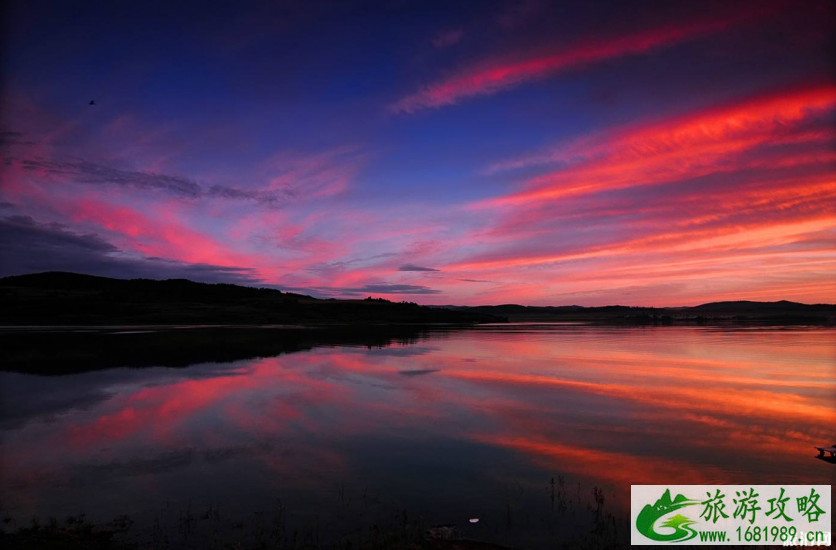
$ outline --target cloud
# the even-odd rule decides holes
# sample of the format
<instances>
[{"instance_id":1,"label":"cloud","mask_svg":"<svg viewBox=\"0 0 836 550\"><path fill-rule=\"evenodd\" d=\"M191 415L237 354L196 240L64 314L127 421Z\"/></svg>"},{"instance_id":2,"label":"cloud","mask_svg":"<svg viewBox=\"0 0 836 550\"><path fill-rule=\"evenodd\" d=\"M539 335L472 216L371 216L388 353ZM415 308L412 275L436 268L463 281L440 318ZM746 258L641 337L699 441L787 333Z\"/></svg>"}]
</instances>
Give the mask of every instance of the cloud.
<instances>
[{"instance_id":1,"label":"cloud","mask_svg":"<svg viewBox=\"0 0 836 550\"><path fill-rule=\"evenodd\" d=\"M406 264L399 267L397 271L412 272L437 272L441 270L433 268L428 267L424 267L411 264Z\"/></svg>"},{"instance_id":2,"label":"cloud","mask_svg":"<svg viewBox=\"0 0 836 550\"><path fill-rule=\"evenodd\" d=\"M22 246L34 256L37 248L45 247L66 248L77 253L82 250L100 253L107 253L118 252L118 248L95 234L79 234L68 231L62 224L52 223L41 224L28 216L16 215L0 218L0 225L3 229L2 234L2 243L4 251L15 247Z\"/></svg>"},{"instance_id":3,"label":"cloud","mask_svg":"<svg viewBox=\"0 0 836 550\"><path fill-rule=\"evenodd\" d=\"M418 376L430 374L440 372L440 369L413 369L411 370L399 370L398 373L399 374L407 376Z\"/></svg>"},{"instance_id":4,"label":"cloud","mask_svg":"<svg viewBox=\"0 0 836 550\"><path fill-rule=\"evenodd\" d=\"M440 33L433 38L432 43L433 46L438 49L443 49L455 45L462 39L464 32L462 29L453 29Z\"/></svg>"},{"instance_id":5,"label":"cloud","mask_svg":"<svg viewBox=\"0 0 836 550\"><path fill-rule=\"evenodd\" d=\"M25 139L25 133L17 131L10 131L0 131L0 146L19 145L31 145L35 142Z\"/></svg>"},{"instance_id":6,"label":"cloud","mask_svg":"<svg viewBox=\"0 0 836 550\"><path fill-rule=\"evenodd\" d=\"M185 278L208 283L222 282L253 285L261 282L250 268L221 266L198 263L189 263L161 258L126 255L118 248L97 234L89 233L84 234L72 232L65 225L54 223L41 223L28 216L8 216L0 218L0 276L4 276L49 271L67 271L121 278Z\"/></svg>"},{"instance_id":7,"label":"cloud","mask_svg":"<svg viewBox=\"0 0 836 550\"><path fill-rule=\"evenodd\" d=\"M343 192L350 187L350 183L368 156L361 152L357 146L341 146L314 154L306 154L295 151L283 151L273 155L260 164L260 176L268 182L267 187L271 190L283 191L294 196L304 191L304 198L317 198L335 195Z\"/></svg>"},{"instance_id":8,"label":"cloud","mask_svg":"<svg viewBox=\"0 0 836 550\"><path fill-rule=\"evenodd\" d=\"M359 265L371 263L375 261L397 256L399 255L393 251L384 253L347 260L322 263L317 263L307 267L307 271L318 274L325 275L353 268Z\"/></svg>"},{"instance_id":9,"label":"cloud","mask_svg":"<svg viewBox=\"0 0 836 550\"><path fill-rule=\"evenodd\" d=\"M205 196L213 198L222 198L234 200L246 200L262 204L268 206L276 206L287 203L295 194L288 190L272 191L264 192L266 191L248 190L239 188L217 185L213 185L206 190Z\"/></svg>"},{"instance_id":10,"label":"cloud","mask_svg":"<svg viewBox=\"0 0 836 550\"><path fill-rule=\"evenodd\" d=\"M286 202L292 197L292 193L287 190L258 191L220 185L205 186L187 177L152 172L121 169L81 159L50 160L41 158L22 158L14 161L23 169L49 177L66 179L80 183L98 185L110 185L120 187L129 187L141 190L161 191L176 196L190 199L215 198L252 201L270 206L274 206Z\"/></svg>"},{"instance_id":11,"label":"cloud","mask_svg":"<svg viewBox=\"0 0 836 550\"><path fill-rule=\"evenodd\" d=\"M807 146L808 151L755 155L760 149L778 145L829 143L832 138L828 116L836 106L836 86L823 85L764 95L642 127L635 127L580 141L547 155L505 163L500 169L547 163L559 163L560 169L528 181L523 190L483 202L482 206L500 206L558 200L570 196L685 180L719 172L727 173L747 168L777 168L817 161L813 147ZM829 160L826 155L817 160Z\"/></svg>"},{"instance_id":12,"label":"cloud","mask_svg":"<svg viewBox=\"0 0 836 550\"><path fill-rule=\"evenodd\" d=\"M441 291L420 285L398 284L369 284L357 289L361 292L365 292L385 294L439 294Z\"/></svg>"},{"instance_id":13,"label":"cloud","mask_svg":"<svg viewBox=\"0 0 836 550\"><path fill-rule=\"evenodd\" d=\"M367 296L371 294L419 295L427 295L440 294L442 291L421 285L397 284L375 283L377 284L368 284L357 287L334 287L324 286L294 287L282 286L281 289L286 291L313 295L323 297L336 297L343 296L348 297Z\"/></svg>"},{"instance_id":14,"label":"cloud","mask_svg":"<svg viewBox=\"0 0 836 550\"><path fill-rule=\"evenodd\" d=\"M49 176L69 179L80 183L99 184L106 184L132 187L143 190L161 190L175 195L198 199L203 193L201 186L194 181L184 177L129 170L122 170L84 160L77 159L56 161L39 158L25 158L18 160L19 165L26 170Z\"/></svg>"},{"instance_id":15,"label":"cloud","mask_svg":"<svg viewBox=\"0 0 836 550\"><path fill-rule=\"evenodd\" d=\"M530 302L581 297L585 305L621 302L629 305L685 303L725 299L824 301L833 294L833 233L836 223L833 207L836 199L833 117L836 112L836 88L832 83L779 89L670 118L616 128L566 144L553 151L506 165L503 169L534 166L547 170L534 177L524 176L518 188L489 200L473 203L490 221L461 240L479 244L468 248L468 257L444 265L444 271L466 278L504 281L479 294L480 302Z\"/></svg>"},{"instance_id":16,"label":"cloud","mask_svg":"<svg viewBox=\"0 0 836 550\"><path fill-rule=\"evenodd\" d=\"M768 10L750 10L732 17L698 20L677 24L670 24L619 36L599 36L569 45L529 54L488 59L431 83L390 105L389 110L395 113L412 113L424 109L452 105L468 98L493 94L568 70L616 58L641 54L720 32L741 21L755 19Z\"/></svg>"}]
</instances>

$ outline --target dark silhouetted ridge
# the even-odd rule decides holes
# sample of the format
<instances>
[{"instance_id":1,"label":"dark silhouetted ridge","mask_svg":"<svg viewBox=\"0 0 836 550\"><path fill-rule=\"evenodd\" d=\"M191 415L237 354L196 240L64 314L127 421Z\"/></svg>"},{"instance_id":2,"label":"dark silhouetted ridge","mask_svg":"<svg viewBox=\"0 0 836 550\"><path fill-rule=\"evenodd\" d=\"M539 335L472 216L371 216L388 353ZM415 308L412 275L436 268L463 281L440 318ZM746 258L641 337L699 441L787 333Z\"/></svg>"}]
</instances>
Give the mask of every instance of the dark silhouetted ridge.
<instances>
[{"instance_id":1,"label":"dark silhouetted ridge","mask_svg":"<svg viewBox=\"0 0 836 550\"><path fill-rule=\"evenodd\" d=\"M827 325L836 323L836 306L827 304L810 305L783 300L774 302L741 301L713 302L691 307L672 307L660 308L612 305L599 307L565 306L526 306L515 304L507 304L491 306L444 306L452 309L477 312L496 316L507 317L510 321L527 322L551 322L570 321L615 324L662 324L741 323L745 322L777 325L786 324L804 324Z\"/></svg>"},{"instance_id":2,"label":"dark silhouetted ridge","mask_svg":"<svg viewBox=\"0 0 836 550\"><path fill-rule=\"evenodd\" d=\"M505 320L474 311L459 311L425 307L409 302L393 302L386 300L323 300L269 288L258 288L227 284L209 284L180 279L161 280L139 279L126 280L60 272L41 273L0 278L0 324L8 326L35 325L94 325L231 324L254 325L277 324L400 324L495 322Z\"/></svg>"},{"instance_id":3,"label":"dark silhouetted ridge","mask_svg":"<svg viewBox=\"0 0 836 550\"><path fill-rule=\"evenodd\" d=\"M652 308L614 305L598 307L566 306L527 306L516 304L476 306L422 306L409 302L393 302L384 299L346 300L324 299L272 289L225 284L210 284L181 279L158 280L144 279L125 280L62 272L41 273L0 278L0 324L8 326L33 325L96 325L229 324L255 325L270 324L361 324L481 323L502 321L583 322L618 324L735 323L790 324L833 324L836 319L836 306L825 304L810 305L783 300L774 302L742 301L713 302L691 307Z\"/></svg>"},{"instance_id":4,"label":"dark silhouetted ridge","mask_svg":"<svg viewBox=\"0 0 836 550\"><path fill-rule=\"evenodd\" d=\"M745 301L736 301L714 302L699 305L694 307L695 310L710 311L716 310L725 311L737 310L750 312L753 311L770 311L788 309L795 309L814 308L818 305L810 305L784 300L773 302Z\"/></svg>"}]
</instances>

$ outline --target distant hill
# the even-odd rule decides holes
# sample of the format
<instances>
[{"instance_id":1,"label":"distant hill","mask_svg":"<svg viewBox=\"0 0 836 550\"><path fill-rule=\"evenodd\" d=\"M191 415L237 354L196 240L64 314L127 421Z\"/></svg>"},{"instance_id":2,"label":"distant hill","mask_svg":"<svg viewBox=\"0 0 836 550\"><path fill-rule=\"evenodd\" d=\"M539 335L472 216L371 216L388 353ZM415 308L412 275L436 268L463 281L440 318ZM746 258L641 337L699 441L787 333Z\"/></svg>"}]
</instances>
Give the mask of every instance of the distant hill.
<instances>
[{"instance_id":1,"label":"distant hill","mask_svg":"<svg viewBox=\"0 0 836 550\"><path fill-rule=\"evenodd\" d=\"M656 308L622 306L584 307L575 305L563 306L526 306L515 304L483 306L422 306L407 302L393 302L381 299L349 300L324 299L267 288L258 288L227 284L205 284L182 279L161 280L139 279L125 280L62 272L43 273L0 278L0 325L11 326L34 325L100 325L225 324L248 325L282 324L299 325L348 325L452 323L476 323L512 321L553 322L567 321L618 324L745 323L780 324L836 324L836 306L825 304L810 305L786 301L768 302L742 301L714 302L691 307Z\"/></svg>"},{"instance_id":2,"label":"distant hill","mask_svg":"<svg viewBox=\"0 0 836 550\"><path fill-rule=\"evenodd\" d=\"M525 306L514 304L487 306L444 306L459 311L469 311L508 318L512 322L538 322L580 321L604 323L649 324L749 322L767 324L810 324L823 325L836 324L836 305L824 304L810 305L783 300L774 302L739 301L713 302L691 307L669 307L665 308L622 306L583 307L579 306Z\"/></svg>"},{"instance_id":3,"label":"distant hill","mask_svg":"<svg viewBox=\"0 0 836 550\"><path fill-rule=\"evenodd\" d=\"M324 300L274 289L248 287L230 284L205 284L182 279L162 280L137 279L127 280L61 272L43 273L0 278L0 325L12 326L31 325L98 325L227 324L257 325L270 324L399 324L500 322L506 320L476 311L459 311L424 307L413 303L382 300Z\"/></svg>"},{"instance_id":4,"label":"distant hill","mask_svg":"<svg viewBox=\"0 0 836 550\"><path fill-rule=\"evenodd\" d=\"M702 311L722 311L726 312L737 311L746 312L759 311L763 312L776 311L822 310L834 307L826 304L814 305L810 305L784 300L773 302L739 301L714 302L698 305L691 309Z\"/></svg>"}]
</instances>

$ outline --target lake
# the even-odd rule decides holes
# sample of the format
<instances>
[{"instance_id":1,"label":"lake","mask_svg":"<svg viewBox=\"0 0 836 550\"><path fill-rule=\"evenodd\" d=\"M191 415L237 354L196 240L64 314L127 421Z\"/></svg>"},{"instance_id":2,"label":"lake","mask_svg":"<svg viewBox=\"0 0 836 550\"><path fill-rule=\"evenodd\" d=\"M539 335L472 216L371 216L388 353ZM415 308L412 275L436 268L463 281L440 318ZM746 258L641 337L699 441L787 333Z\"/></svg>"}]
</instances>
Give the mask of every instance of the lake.
<instances>
[{"instance_id":1,"label":"lake","mask_svg":"<svg viewBox=\"0 0 836 550\"><path fill-rule=\"evenodd\" d=\"M134 522L130 537L154 537L174 546L202 545L207 537L257 539L271 528L324 539L377 524L454 524L467 536L507 544L545 548L558 528L588 532L593 510L605 509L615 529L624 529L631 484L832 484L836 465L816 459L813 445L836 441L836 330L829 328L715 327L606 327L575 325L517 324L454 330L440 328L392 336L332 340L305 335L306 343L273 348L264 343L264 334L283 332L282 341L296 342L291 330L267 329L248 355L246 329L235 329L235 345L217 335L190 355L180 347L167 347L161 352L178 359L172 364L146 353L157 330L115 330L66 333L35 331L16 357L19 371L31 355L41 374L0 372L2 399L2 510L7 526L82 513L100 523L125 514ZM205 329L193 328L162 334L176 343ZM62 357L74 367L62 372ZM627 530L613 535L626 541ZM138 365L129 359L147 357Z\"/></svg>"}]
</instances>

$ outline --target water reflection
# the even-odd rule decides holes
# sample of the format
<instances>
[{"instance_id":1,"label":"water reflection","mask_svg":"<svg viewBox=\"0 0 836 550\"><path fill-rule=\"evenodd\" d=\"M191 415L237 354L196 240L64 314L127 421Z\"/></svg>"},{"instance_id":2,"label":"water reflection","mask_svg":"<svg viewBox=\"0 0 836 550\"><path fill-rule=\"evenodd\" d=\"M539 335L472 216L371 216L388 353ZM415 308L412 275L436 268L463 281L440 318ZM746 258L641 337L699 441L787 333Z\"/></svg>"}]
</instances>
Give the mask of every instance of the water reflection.
<instances>
[{"instance_id":1,"label":"water reflection","mask_svg":"<svg viewBox=\"0 0 836 550\"><path fill-rule=\"evenodd\" d=\"M227 345L198 346L200 363L177 369L147 366L166 363L166 348L148 349L125 363L124 350L143 348L129 341L143 333L97 335L113 339L104 356L71 350L72 375L37 376L2 372L2 504L11 515L142 514L164 502L224 503L240 514L265 506L279 495L304 510L326 515L339 494L371 495L424 514L429 522L449 522L510 509L509 487L515 487L514 506L531 517L546 500L545 484L557 473L584 487L604 486L611 507L624 507L632 483L832 483L833 465L815 460L812 445L834 440L836 373L835 331L824 329L598 328L574 326L528 326L346 338L334 343L308 334L278 338L274 332L260 333L249 347L243 332ZM115 365L144 365L144 369L101 369L109 353ZM61 370L42 357L32 361L43 371ZM175 352L177 367L188 362L188 350ZM206 354L214 350L222 362L209 362ZM14 355L18 371L26 356ZM48 353L57 362L61 346Z\"/></svg>"}]
</instances>

